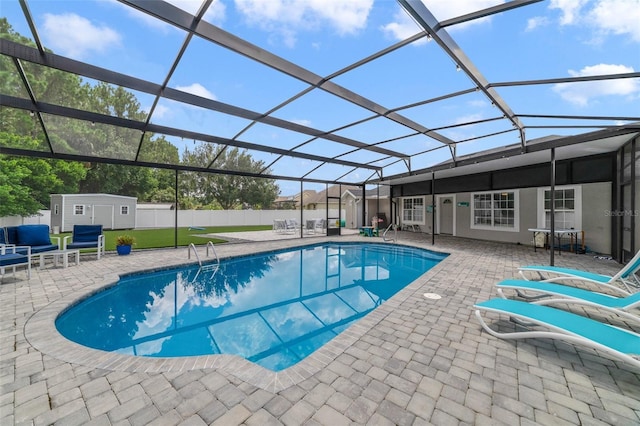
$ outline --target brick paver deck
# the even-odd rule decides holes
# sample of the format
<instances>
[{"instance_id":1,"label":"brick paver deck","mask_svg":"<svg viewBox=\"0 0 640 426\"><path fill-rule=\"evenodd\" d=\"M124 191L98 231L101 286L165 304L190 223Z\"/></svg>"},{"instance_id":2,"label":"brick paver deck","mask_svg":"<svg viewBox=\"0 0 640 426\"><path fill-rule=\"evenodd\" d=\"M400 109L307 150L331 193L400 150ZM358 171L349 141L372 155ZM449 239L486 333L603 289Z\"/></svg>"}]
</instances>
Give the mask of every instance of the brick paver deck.
<instances>
[{"instance_id":1,"label":"brick paver deck","mask_svg":"<svg viewBox=\"0 0 640 426\"><path fill-rule=\"evenodd\" d=\"M54 316L74 301L115 281L120 273L188 262L186 248L135 252L128 256L109 254L100 261L84 255L79 267L35 269L30 281L23 270L3 277L0 287L0 366L0 424L121 425L339 425L500 424L511 425L625 425L640 424L640 372L585 348L542 339L511 341L499 340L482 331L470 308L475 302L497 296L493 286L500 279L515 277L517 265L548 262L548 252L517 245L484 242L439 236L432 247L430 236L403 232L399 242L449 253L449 257L312 356L291 368L275 374L231 355L161 360L121 356L90 350L65 340L54 330ZM556 257L556 264L611 274L620 269L617 263L585 255L564 254ZM295 238L291 240L219 245L216 250L221 257L311 243ZM488 318L504 327L511 327L506 318ZM366 237L351 236L338 239L372 241ZM426 292L441 295L440 299L424 298Z\"/></svg>"}]
</instances>

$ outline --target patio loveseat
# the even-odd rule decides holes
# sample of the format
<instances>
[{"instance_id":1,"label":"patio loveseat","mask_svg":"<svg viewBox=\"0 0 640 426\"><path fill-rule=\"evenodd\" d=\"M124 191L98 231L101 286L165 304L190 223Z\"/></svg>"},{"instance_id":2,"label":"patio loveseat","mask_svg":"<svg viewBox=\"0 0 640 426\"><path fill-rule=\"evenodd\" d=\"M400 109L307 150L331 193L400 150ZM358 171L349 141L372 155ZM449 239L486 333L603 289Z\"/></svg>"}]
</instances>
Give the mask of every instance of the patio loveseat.
<instances>
[{"instance_id":1,"label":"patio loveseat","mask_svg":"<svg viewBox=\"0 0 640 426\"><path fill-rule=\"evenodd\" d=\"M28 254L28 248L30 248L30 258L40 255L40 264L43 265L43 258L42 253L59 250L59 237L53 237L58 243L56 244L52 243L48 225L21 225L5 227L5 244L16 246L15 253L22 254Z\"/></svg>"}]
</instances>

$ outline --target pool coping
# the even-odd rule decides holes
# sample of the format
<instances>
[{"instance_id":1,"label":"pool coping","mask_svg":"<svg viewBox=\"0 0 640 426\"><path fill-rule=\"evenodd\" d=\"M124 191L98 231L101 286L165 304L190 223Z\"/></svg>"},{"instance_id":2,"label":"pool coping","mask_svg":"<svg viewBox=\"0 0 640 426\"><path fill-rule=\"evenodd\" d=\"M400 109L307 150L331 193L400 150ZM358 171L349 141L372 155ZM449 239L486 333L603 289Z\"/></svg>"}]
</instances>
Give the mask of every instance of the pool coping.
<instances>
[{"instance_id":1,"label":"pool coping","mask_svg":"<svg viewBox=\"0 0 640 426\"><path fill-rule=\"evenodd\" d=\"M121 276L115 273L105 276L102 281L87 286L81 294L74 293L61 297L34 313L27 321L24 327L25 339L35 348L43 353L63 361L111 371L120 371L133 373L172 372L181 372L202 369L214 369L234 376L253 386L275 393L284 390L305 380L322 370L379 323L390 313L427 284L431 276L437 273L443 262L450 258L452 253L445 253L449 255L386 301L301 361L292 366L277 372L265 368L236 355L223 354L168 358L154 358L115 353L89 348L69 340L60 334L55 326L55 320L59 315L70 307L89 296L116 284ZM139 270L121 274L125 276L159 268L144 268ZM309 245L309 242L300 242L285 248L292 248ZM251 254L267 253L281 249L258 250ZM170 266L172 267L193 265L193 261ZM402 243L403 246L426 249L417 245ZM323 243L343 243L348 241L328 240ZM225 258L243 257L239 255Z\"/></svg>"}]
</instances>

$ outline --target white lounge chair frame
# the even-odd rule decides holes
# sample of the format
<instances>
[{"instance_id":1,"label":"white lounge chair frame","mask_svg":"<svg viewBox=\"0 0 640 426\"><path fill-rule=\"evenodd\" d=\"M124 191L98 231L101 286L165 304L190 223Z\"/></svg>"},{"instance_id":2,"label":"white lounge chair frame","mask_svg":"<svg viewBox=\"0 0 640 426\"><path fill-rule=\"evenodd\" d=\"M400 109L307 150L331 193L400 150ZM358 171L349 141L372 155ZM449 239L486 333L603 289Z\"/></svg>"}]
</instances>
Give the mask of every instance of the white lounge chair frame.
<instances>
[{"instance_id":1,"label":"white lounge chair frame","mask_svg":"<svg viewBox=\"0 0 640 426\"><path fill-rule=\"evenodd\" d=\"M18 266L27 266L27 278L30 279L31 277L31 260L32 262L31 247L29 246L18 246L11 244L0 244L0 255L11 254L20 254L21 256L25 256L26 260L16 263L0 266L0 276L4 276L6 273L6 269L12 268L13 275L15 278L16 270ZM25 254L17 253L17 249L21 249L27 253Z\"/></svg>"},{"instance_id":2,"label":"white lounge chair frame","mask_svg":"<svg viewBox=\"0 0 640 426\"><path fill-rule=\"evenodd\" d=\"M607 354L612 357L625 362L640 370L640 335L630 331L562 310L517 300L497 298L474 304L475 314L483 329L493 336L504 339L543 338L549 338L587 347ZM542 331L534 330L519 332L499 332L491 328L482 318L481 311L486 311L510 316L520 322L532 323L549 329L551 331Z\"/></svg>"},{"instance_id":3,"label":"white lounge chair frame","mask_svg":"<svg viewBox=\"0 0 640 426\"><path fill-rule=\"evenodd\" d=\"M630 320L640 322L640 316L634 314L630 311L640 306L640 292L623 297L619 297L566 285L548 282L532 281L510 279L502 281L496 284L498 294L505 299L509 298L504 293L504 289L510 289L515 291L517 295L532 303L543 305L554 305L559 304L587 306L608 311ZM534 292L536 295L530 295L526 292Z\"/></svg>"},{"instance_id":4,"label":"white lounge chair frame","mask_svg":"<svg viewBox=\"0 0 640 426\"><path fill-rule=\"evenodd\" d=\"M524 266L519 268L519 274L526 280L530 280L524 272L537 272L541 281L546 282L573 281L584 281L600 285L625 295L640 291L640 279L634 274L640 270L640 251L638 251L632 259L613 276L609 276L573 269L552 266L534 265ZM550 278L546 278L542 273L549 273L557 275ZM620 288L619 284L623 285L626 290Z\"/></svg>"}]
</instances>

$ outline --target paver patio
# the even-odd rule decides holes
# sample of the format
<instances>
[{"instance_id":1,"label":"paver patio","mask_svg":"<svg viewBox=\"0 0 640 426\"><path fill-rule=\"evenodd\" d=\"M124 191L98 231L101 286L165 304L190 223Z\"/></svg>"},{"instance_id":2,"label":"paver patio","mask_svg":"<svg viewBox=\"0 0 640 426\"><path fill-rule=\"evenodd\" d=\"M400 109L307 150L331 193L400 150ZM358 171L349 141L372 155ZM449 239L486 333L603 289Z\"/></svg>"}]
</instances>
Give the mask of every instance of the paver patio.
<instances>
[{"instance_id":1,"label":"paver patio","mask_svg":"<svg viewBox=\"0 0 640 426\"><path fill-rule=\"evenodd\" d=\"M429 235L401 232L399 242L451 254L446 259L311 357L303 366L271 374L236 357L218 356L163 361L111 355L87 349L65 340L54 331L53 318L70 302L115 281L120 273L188 262L186 248L134 252L129 256L108 255L101 260L84 256L79 267L34 269L30 281L23 270L3 277L0 287L1 321L0 424L182 425L360 425L468 424L543 425L581 424L585 425L640 424L640 372L585 348L548 340L504 341L483 333L470 308L475 302L497 296L493 285L501 279L515 277L518 265L548 262L548 252L523 246L438 236L433 247ZM215 247L221 257L332 240L372 241L371 237L353 236L227 244ZM563 254L555 257L556 264L612 274L621 267L615 262L588 255ZM425 299L425 292L440 294L441 300ZM503 317L497 324L506 328L513 326Z\"/></svg>"}]
</instances>

